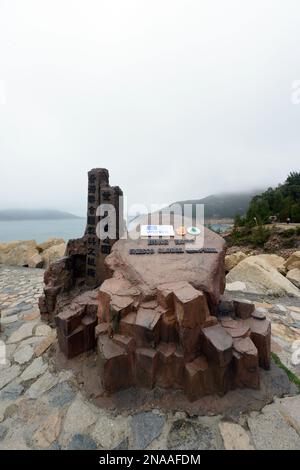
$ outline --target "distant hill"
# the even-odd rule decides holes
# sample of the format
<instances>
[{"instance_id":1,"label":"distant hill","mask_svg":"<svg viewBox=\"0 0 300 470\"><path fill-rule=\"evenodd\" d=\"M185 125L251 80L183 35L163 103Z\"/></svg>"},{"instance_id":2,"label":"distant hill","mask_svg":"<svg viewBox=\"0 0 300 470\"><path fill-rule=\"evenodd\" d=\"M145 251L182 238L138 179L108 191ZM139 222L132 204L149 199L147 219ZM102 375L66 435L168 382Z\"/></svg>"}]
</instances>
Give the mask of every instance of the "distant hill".
<instances>
[{"instance_id":1,"label":"distant hill","mask_svg":"<svg viewBox=\"0 0 300 470\"><path fill-rule=\"evenodd\" d=\"M250 192L244 192L224 193L211 195L201 199L178 201L175 203L180 205L189 204L204 204L205 219L233 219L237 215L244 215L247 211L251 201L254 196L262 192L262 190L254 190Z\"/></svg>"},{"instance_id":2,"label":"distant hill","mask_svg":"<svg viewBox=\"0 0 300 470\"><path fill-rule=\"evenodd\" d=\"M33 220L52 220L71 219L75 219L80 218L70 213L56 210L47 210L49 209L41 210L14 209L12 210L0 210L0 221L10 221Z\"/></svg>"}]
</instances>

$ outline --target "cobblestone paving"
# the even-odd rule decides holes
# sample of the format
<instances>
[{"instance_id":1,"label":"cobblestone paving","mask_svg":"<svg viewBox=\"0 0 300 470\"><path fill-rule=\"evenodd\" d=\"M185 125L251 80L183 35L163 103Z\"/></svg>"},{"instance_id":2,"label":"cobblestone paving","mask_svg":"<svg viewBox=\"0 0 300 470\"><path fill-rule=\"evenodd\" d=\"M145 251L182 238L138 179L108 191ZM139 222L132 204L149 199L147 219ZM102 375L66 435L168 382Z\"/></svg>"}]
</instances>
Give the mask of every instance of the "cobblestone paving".
<instances>
[{"instance_id":1,"label":"cobblestone paving","mask_svg":"<svg viewBox=\"0 0 300 470\"><path fill-rule=\"evenodd\" d=\"M56 371L49 351L55 346L56 338L55 331L41 322L36 302L42 290L43 271L24 268L0 267L1 348L0 353L0 449L197 449L300 449L300 396L278 398L258 412L243 414L233 422L220 415L212 416L190 417L184 412L164 412L157 410L124 415L98 408L85 398L71 370ZM278 353L289 366L293 342L300 339L298 329L300 309L265 305L273 322L274 344ZM1 355L4 343L6 348L6 362ZM298 374L297 366L293 366Z\"/></svg>"}]
</instances>

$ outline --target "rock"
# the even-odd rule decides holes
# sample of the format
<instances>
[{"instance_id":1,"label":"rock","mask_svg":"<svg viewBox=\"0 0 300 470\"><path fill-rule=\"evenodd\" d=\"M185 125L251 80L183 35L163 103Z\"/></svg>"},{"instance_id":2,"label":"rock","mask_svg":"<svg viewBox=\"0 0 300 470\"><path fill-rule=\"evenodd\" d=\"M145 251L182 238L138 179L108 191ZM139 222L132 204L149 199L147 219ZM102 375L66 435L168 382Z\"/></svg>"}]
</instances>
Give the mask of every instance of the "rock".
<instances>
[{"instance_id":1,"label":"rock","mask_svg":"<svg viewBox=\"0 0 300 470\"><path fill-rule=\"evenodd\" d=\"M279 273L277 269L282 263L282 258L275 255L258 255L248 257L242 261L229 272L226 277L227 283L244 282L246 285L246 289L248 293L280 296L289 295L300 296L300 291L286 278Z\"/></svg>"},{"instance_id":2,"label":"rock","mask_svg":"<svg viewBox=\"0 0 300 470\"><path fill-rule=\"evenodd\" d=\"M221 318L221 320L222 325L231 336L233 338L238 338L245 337L249 335L250 329L249 322L242 320L235 320L230 317L225 317Z\"/></svg>"},{"instance_id":3,"label":"rock","mask_svg":"<svg viewBox=\"0 0 300 470\"><path fill-rule=\"evenodd\" d=\"M33 442L37 447L46 449L49 448L58 437L60 431L61 423L61 418L59 414L53 414L55 415L50 415L42 425L42 426L37 429L33 436Z\"/></svg>"},{"instance_id":4,"label":"rock","mask_svg":"<svg viewBox=\"0 0 300 470\"><path fill-rule=\"evenodd\" d=\"M270 357L271 345L271 325L270 321L266 320L259 320L252 318L250 322L251 331L250 335L251 339L258 350L259 362L260 367L265 368L263 369L270 370L270 363L271 355Z\"/></svg>"},{"instance_id":5,"label":"rock","mask_svg":"<svg viewBox=\"0 0 300 470\"><path fill-rule=\"evenodd\" d=\"M14 361L20 364L24 364L30 360L34 354L33 347L29 345L26 345L19 347L14 354Z\"/></svg>"},{"instance_id":6,"label":"rock","mask_svg":"<svg viewBox=\"0 0 300 470\"><path fill-rule=\"evenodd\" d=\"M5 437L8 431L8 428L5 426L4 425L0 425L0 441L2 441Z\"/></svg>"},{"instance_id":7,"label":"rock","mask_svg":"<svg viewBox=\"0 0 300 470\"><path fill-rule=\"evenodd\" d=\"M204 248L213 248L217 252L209 253L183 253L179 254L171 253L157 253L153 256L151 255L137 256L130 254L130 249L149 249L148 240L140 238L136 240L129 238L126 240L122 239L117 241L112 248L111 254L106 257L105 263L114 273L115 277L120 276L128 280L129 282L140 290L144 298L148 296L151 298L161 284L164 283L183 281L190 283L194 288L203 291L208 297L212 305L217 305L221 294L223 293L225 285L224 271L225 243L224 239L215 233L204 227L203 229L204 244ZM182 226L182 217L174 215L174 227ZM159 223L159 214L151 215L152 223ZM148 224L148 217L146 217L145 223Z\"/></svg>"},{"instance_id":8,"label":"rock","mask_svg":"<svg viewBox=\"0 0 300 470\"><path fill-rule=\"evenodd\" d=\"M197 290L188 283L183 287L174 291L174 300L175 314L177 318L178 324L184 328L194 328L204 323L207 318L210 314L206 298L203 292Z\"/></svg>"},{"instance_id":9,"label":"rock","mask_svg":"<svg viewBox=\"0 0 300 470\"><path fill-rule=\"evenodd\" d=\"M273 311L277 313L285 313L287 312L287 308L282 305L278 304L276 304L275 306L274 304L272 311Z\"/></svg>"},{"instance_id":10,"label":"rock","mask_svg":"<svg viewBox=\"0 0 300 470\"><path fill-rule=\"evenodd\" d=\"M188 420L180 419L173 422L167 439L167 450L197 450L222 449L222 440L219 434L219 432L215 424L215 419L209 419Z\"/></svg>"},{"instance_id":11,"label":"rock","mask_svg":"<svg viewBox=\"0 0 300 470\"><path fill-rule=\"evenodd\" d=\"M285 261L284 266L287 271L289 271L295 269L300 269L300 251L296 251Z\"/></svg>"},{"instance_id":12,"label":"rock","mask_svg":"<svg viewBox=\"0 0 300 470\"><path fill-rule=\"evenodd\" d=\"M98 417L94 410L88 405L79 397L71 404L66 414L64 422L63 429L64 433L68 435L72 435L84 432L87 428L96 422Z\"/></svg>"},{"instance_id":13,"label":"rock","mask_svg":"<svg viewBox=\"0 0 300 470\"><path fill-rule=\"evenodd\" d=\"M39 255L36 242L33 240L28 241L14 241L7 243L0 244L0 264L15 266L29 266L29 260L34 256Z\"/></svg>"},{"instance_id":14,"label":"rock","mask_svg":"<svg viewBox=\"0 0 300 470\"><path fill-rule=\"evenodd\" d=\"M198 357L191 362L185 364L184 375L184 390L186 394L190 401L194 401L207 394L212 391L211 380L211 374L209 370L207 361L206 357L202 355Z\"/></svg>"},{"instance_id":15,"label":"rock","mask_svg":"<svg viewBox=\"0 0 300 470\"><path fill-rule=\"evenodd\" d=\"M288 424L282 416L276 404L274 405L269 405L264 408L260 414L253 413L248 419L248 424L256 450L291 450L300 448L300 438L296 431Z\"/></svg>"},{"instance_id":16,"label":"rock","mask_svg":"<svg viewBox=\"0 0 300 470\"><path fill-rule=\"evenodd\" d=\"M133 415L131 423L132 434L133 440L133 449L139 450L146 449L152 441L158 437L161 433L163 429L165 422L165 417L151 412L144 412Z\"/></svg>"},{"instance_id":17,"label":"rock","mask_svg":"<svg viewBox=\"0 0 300 470\"><path fill-rule=\"evenodd\" d=\"M17 381L11 383L7 385L1 390L0 395L0 399L6 401L4 400L9 400L13 401L15 400L23 393L24 389L23 385L22 385Z\"/></svg>"},{"instance_id":18,"label":"rock","mask_svg":"<svg viewBox=\"0 0 300 470\"><path fill-rule=\"evenodd\" d=\"M298 322L300 322L300 313L294 312L295 311L290 311L290 315L293 319L294 320Z\"/></svg>"},{"instance_id":19,"label":"rock","mask_svg":"<svg viewBox=\"0 0 300 470\"><path fill-rule=\"evenodd\" d=\"M247 288L245 282L238 281L232 282L231 283L227 281L226 284L226 290L229 292L235 292L242 291L246 291Z\"/></svg>"},{"instance_id":20,"label":"rock","mask_svg":"<svg viewBox=\"0 0 300 470\"><path fill-rule=\"evenodd\" d=\"M12 406L14 406L12 401L8 400L4 400L0 402L0 423L7 417L8 411Z\"/></svg>"},{"instance_id":21,"label":"rock","mask_svg":"<svg viewBox=\"0 0 300 470\"><path fill-rule=\"evenodd\" d=\"M250 318L252 313L254 312L255 308L254 304L249 301L245 300L235 300L233 301L234 305L234 308L236 316L242 319L245 319Z\"/></svg>"},{"instance_id":22,"label":"rock","mask_svg":"<svg viewBox=\"0 0 300 470\"><path fill-rule=\"evenodd\" d=\"M48 268L50 264L55 262L64 257L66 249L66 245L65 243L61 243L61 244L51 246L44 251L42 252L43 266L44 268Z\"/></svg>"},{"instance_id":23,"label":"rock","mask_svg":"<svg viewBox=\"0 0 300 470\"><path fill-rule=\"evenodd\" d=\"M34 352L37 357L40 356L52 345L56 338L56 335L52 333L51 334L44 338L40 343L35 346Z\"/></svg>"},{"instance_id":24,"label":"rock","mask_svg":"<svg viewBox=\"0 0 300 470\"><path fill-rule=\"evenodd\" d=\"M121 416L111 418L107 416L101 416L96 423L93 431L91 435L94 440L103 448L107 450L112 449L120 445L127 437L129 432L128 425L128 419Z\"/></svg>"},{"instance_id":25,"label":"rock","mask_svg":"<svg viewBox=\"0 0 300 470\"><path fill-rule=\"evenodd\" d=\"M250 443L250 436L243 427L238 424L234 423L226 422L222 422L218 425L223 439L225 450L254 450L254 447Z\"/></svg>"},{"instance_id":26,"label":"rock","mask_svg":"<svg viewBox=\"0 0 300 470\"><path fill-rule=\"evenodd\" d=\"M35 335L38 336L48 336L54 333L55 330L51 330L53 329L49 326L45 324L41 324L37 326L35 330Z\"/></svg>"},{"instance_id":27,"label":"rock","mask_svg":"<svg viewBox=\"0 0 300 470\"><path fill-rule=\"evenodd\" d=\"M251 316L256 319L262 320L266 319L267 311L266 309L261 307L257 307L252 313Z\"/></svg>"},{"instance_id":28,"label":"rock","mask_svg":"<svg viewBox=\"0 0 300 470\"><path fill-rule=\"evenodd\" d=\"M35 359L34 360L23 372L20 377L21 382L22 381L26 381L31 380L36 378L42 374L47 370L48 365L44 363L42 358L40 357Z\"/></svg>"},{"instance_id":29,"label":"rock","mask_svg":"<svg viewBox=\"0 0 300 470\"><path fill-rule=\"evenodd\" d=\"M35 325L35 323L26 323L21 325L19 329L12 333L12 335L8 338L7 342L8 344L13 343L21 342L22 340L31 336L32 336L33 328Z\"/></svg>"},{"instance_id":30,"label":"rock","mask_svg":"<svg viewBox=\"0 0 300 470\"><path fill-rule=\"evenodd\" d=\"M258 353L257 349L254 344L249 337L244 338L238 338L233 341L233 360L234 382L236 386L241 388L245 387L247 388L258 389L260 384L259 375L259 367Z\"/></svg>"},{"instance_id":31,"label":"rock","mask_svg":"<svg viewBox=\"0 0 300 470\"><path fill-rule=\"evenodd\" d=\"M234 253L225 257L225 271L228 272L240 262L246 258L247 256L246 254L240 251L235 253Z\"/></svg>"},{"instance_id":32,"label":"rock","mask_svg":"<svg viewBox=\"0 0 300 470\"><path fill-rule=\"evenodd\" d=\"M26 393L30 398L36 398L40 396L44 393L49 390L57 384L58 380L57 376L52 375L48 370L45 374L40 377L37 381L33 383Z\"/></svg>"},{"instance_id":33,"label":"rock","mask_svg":"<svg viewBox=\"0 0 300 470\"><path fill-rule=\"evenodd\" d=\"M31 268L42 268L43 266L43 260L40 254L36 254L29 258L28 263L28 267Z\"/></svg>"},{"instance_id":34,"label":"rock","mask_svg":"<svg viewBox=\"0 0 300 470\"><path fill-rule=\"evenodd\" d=\"M294 268L290 270L289 270L286 276L286 278L290 281L299 289L300 289L300 268ZM300 262L300 257L299 260Z\"/></svg>"},{"instance_id":35,"label":"rock","mask_svg":"<svg viewBox=\"0 0 300 470\"><path fill-rule=\"evenodd\" d=\"M60 238L52 238L54 237L47 239L46 241L38 244L37 247L39 251L44 251L48 249L53 246L58 245L65 243L64 239Z\"/></svg>"},{"instance_id":36,"label":"rock","mask_svg":"<svg viewBox=\"0 0 300 470\"><path fill-rule=\"evenodd\" d=\"M136 351L136 381L138 386L148 388L153 388L155 383L156 374L158 367L158 354L156 350L149 348L138 348Z\"/></svg>"},{"instance_id":37,"label":"rock","mask_svg":"<svg viewBox=\"0 0 300 470\"><path fill-rule=\"evenodd\" d=\"M75 391L72 388L67 382L61 382L63 383L59 383L50 390L47 395L48 400L52 407L63 407L71 403L75 397L76 395Z\"/></svg>"},{"instance_id":38,"label":"rock","mask_svg":"<svg viewBox=\"0 0 300 470\"><path fill-rule=\"evenodd\" d=\"M284 398L280 400L280 406L279 404L280 411L282 415L288 423L290 423L296 431L300 434L300 397L298 394L297 396Z\"/></svg>"},{"instance_id":39,"label":"rock","mask_svg":"<svg viewBox=\"0 0 300 470\"><path fill-rule=\"evenodd\" d=\"M232 338L230 334L221 325L218 325L202 329L202 348L205 355L216 364L222 367L226 366L231 360L232 356Z\"/></svg>"},{"instance_id":40,"label":"rock","mask_svg":"<svg viewBox=\"0 0 300 470\"><path fill-rule=\"evenodd\" d=\"M40 312L38 310L34 310L34 311L27 313L26 313L22 315L22 320L25 321L32 321L40 318Z\"/></svg>"},{"instance_id":41,"label":"rock","mask_svg":"<svg viewBox=\"0 0 300 470\"><path fill-rule=\"evenodd\" d=\"M89 435L85 434L77 434L72 437L66 448L68 450L95 450L97 449L97 445L96 443Z\"/></svg>"},{"instance_id":42,"label":"rock","mask_svg":"<svg viewBox=\"0 0 300 470\"><path fill-rule=\"evenodd\" d=\"M4 370L0 368L1 373L0 376L0 389L2 389L6 385L11 382L19 375L20 371L20 366L16 365L14 365L12 366L4 369Z\"/></svg>"},{"instance_id":43,"label":"rock","mask_svg":"<svg viewBox=\"0 0 300 470\"><path fill-rule=\"evenodd\" d=\"M97 344L99 370L103 386L110 392L114 392L120 389L127 388L133 385L134 375L132 355L127 352L124 348L113 342L107 335L100 335L98 338L98 346Z\"/></svg>"}]
</instances>

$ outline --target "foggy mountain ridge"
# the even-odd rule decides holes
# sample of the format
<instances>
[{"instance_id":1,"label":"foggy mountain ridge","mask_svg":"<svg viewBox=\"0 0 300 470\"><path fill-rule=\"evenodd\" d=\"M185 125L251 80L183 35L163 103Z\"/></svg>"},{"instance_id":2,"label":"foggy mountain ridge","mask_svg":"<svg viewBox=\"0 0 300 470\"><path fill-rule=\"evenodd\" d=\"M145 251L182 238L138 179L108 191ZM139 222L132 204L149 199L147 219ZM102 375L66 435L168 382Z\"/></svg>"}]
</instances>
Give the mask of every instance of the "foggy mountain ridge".
<instances>
[{"instance_id":1,"label":"foggy mountain ridge","mask_svg":"<svg viewBox=\"0 0 300 470\"><path fill-rule=\"evenodd\" d=\"M10 210L0 210L0 221L9 221L32 220L50 220L73 219L81 218L80 217L68 212L61 211L57 210L47 209L12 209Z\"/></svg>"}]
</instances>

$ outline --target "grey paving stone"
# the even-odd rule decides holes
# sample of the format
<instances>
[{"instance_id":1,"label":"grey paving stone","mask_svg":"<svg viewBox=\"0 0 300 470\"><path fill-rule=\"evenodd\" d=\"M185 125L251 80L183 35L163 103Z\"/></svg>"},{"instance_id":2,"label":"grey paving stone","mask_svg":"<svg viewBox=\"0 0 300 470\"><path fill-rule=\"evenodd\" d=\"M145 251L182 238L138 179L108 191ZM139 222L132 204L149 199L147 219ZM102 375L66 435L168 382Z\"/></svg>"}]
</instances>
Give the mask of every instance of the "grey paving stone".
<instances>
[{"instance_id":1,"label":"grey paving stone","mask_svg":"<svg viewBox=\"0 0 300 470\"><path fill-rule=\"evenodd\" d=\"M59 383L54 387L52 388L48 394L48 399L50 404L55 407L63 407L68 404L72 402L76 395L76 393L67 382L61 382L63 383Z\"/></svg>"},{"instance_id":2,"label":"grey paving stone","mask_svg":"<svg viewBox=\"0 0 300 470\"><path fill-rule=\"evenodd\" d=\"M4 439L8 431L8 428L5 426L0 424L0 441Z\"/></svg>"},{"instance_id":3,"label":"grey paving stone","mask_svg":"<svg viewBox=\"0 0 300 470\"><path fill-rule=\"evenodd\" d=\"M201 450L218 449L222 448L222 439L215 423L204 423L197 419L188 420L180 419L174 422L171 427L167 440L167 448L171 450Z\"/></svg>"},{"instance_id":4,"label":"grey paving stone","mask_svg":"<svg viewBox=\"0 0 300 470\"><path fill-rule=\"evenodd\" d=\"M77 434L73 436L71 440L68 444L66 449L69 450L93 450L97 449L97 445L96 443L89 435L85 434Z\"/></svg>"},{"instance_id":5,"label":"grey paving stone","mask_svg":"<svg viewBox=\"0 0 300 470\"><path fill-rule=\"evenodd\" d=\"M23 385L19 383L12 383L10 384L9 384L1 390L0 395L0 399L3 400L15 400L23 393L24 389Z\"/></svg>"},{"instance_id":6,"label":"grey paving stone","mask_svg":"<svg viewBox=\"0 0 300 470\"><path fill-rule=\"evenodd\" d=\"M262 411L264 412L258 414L254 414L248 418L248 424L255 447L259 450L289 450L300 449L300 437L294 429L287 422L280 413L278 406L277 404L266 406Z\"/></svg>"},{"instance_id":7,"label":"grey paving stone","mask_svg":"<svg viewBox=\"0 0 300 470\"><path fill-rule=\"evenodd\" d=\"M151 412L143 412L134 415L131 422L131 426L133 435L133 449L145 449L153 440L159 436L162 431L163 427L165 423L165 417L160 415L155 414Z\"/></svg>"}]
</instances>

